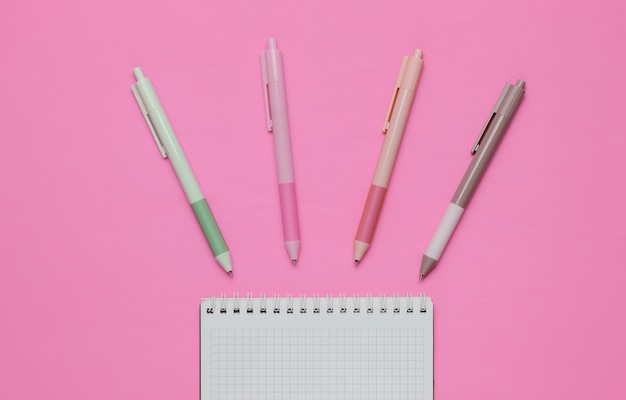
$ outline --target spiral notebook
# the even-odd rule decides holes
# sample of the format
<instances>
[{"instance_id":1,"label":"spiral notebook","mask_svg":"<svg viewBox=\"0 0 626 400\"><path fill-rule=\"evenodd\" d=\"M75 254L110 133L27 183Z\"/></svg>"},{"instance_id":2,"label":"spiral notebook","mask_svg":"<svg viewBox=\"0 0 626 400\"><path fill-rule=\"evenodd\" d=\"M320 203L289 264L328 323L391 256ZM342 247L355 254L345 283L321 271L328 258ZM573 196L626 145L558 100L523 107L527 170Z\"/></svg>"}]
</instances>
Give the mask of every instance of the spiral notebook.
<instances>
[{"instance_id":1,"label":"spiral notebook","mask_svg":"<svg viewBox=\"0 0 626 400\"><path fill-rule=\"evenodd\" d=\"M325 297L225 297L202 299L200 311L201 400L218 399L222 400L333 399L416 399L431 400L433 396L433 307L431 299L423 296Z\"/></svg>"}]
</instances>

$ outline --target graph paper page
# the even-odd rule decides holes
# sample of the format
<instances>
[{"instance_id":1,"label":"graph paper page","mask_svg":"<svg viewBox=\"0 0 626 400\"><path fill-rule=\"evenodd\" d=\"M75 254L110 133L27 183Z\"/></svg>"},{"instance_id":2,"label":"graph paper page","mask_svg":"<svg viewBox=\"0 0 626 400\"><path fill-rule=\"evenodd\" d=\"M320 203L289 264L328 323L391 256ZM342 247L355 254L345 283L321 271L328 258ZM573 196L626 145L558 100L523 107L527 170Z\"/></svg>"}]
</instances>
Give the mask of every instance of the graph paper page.
<instances>
[{"instance_id":1,"label":"graph paper page","mask_svg":"<svg viewBox=\"0 0 626 400\"><path fill-rule=\"evenodd\" d=\"M355 298L205 299L201 305L201 400L216 399L232 400L273 399L418 399L431 400L433 395L433 324L431 299L423 297L397 297L381 298Z\"/></svg>"}]
</instances>

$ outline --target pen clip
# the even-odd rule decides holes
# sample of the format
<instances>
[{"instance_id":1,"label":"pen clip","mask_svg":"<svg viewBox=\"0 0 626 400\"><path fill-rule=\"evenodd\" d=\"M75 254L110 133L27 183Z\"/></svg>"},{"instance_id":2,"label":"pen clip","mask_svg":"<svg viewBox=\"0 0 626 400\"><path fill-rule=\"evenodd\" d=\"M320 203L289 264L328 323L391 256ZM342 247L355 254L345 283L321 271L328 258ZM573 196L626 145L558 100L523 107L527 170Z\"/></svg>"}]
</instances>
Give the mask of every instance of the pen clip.
<instances>
[{"instance_id":1,"label":"pen clip","mask_svg":"<svg viewBox=\"0 0 626 400\"><path fill-rule=\"evenodd\" d=\"M137 84L131 85L131 90L137 102L152 135L163 158L167 158L167 154L163 145L155 129L146 107L137 88Z\"/></svg>"},{"instance_id":2,"label":"pen clip","mask_svg":"<svg viewBox=\"0 0 626 400\"><path fill-rule=\"evenodd\" d=\"M395 108L397 98L399 90L400 89L398 85L395 86L392 97L387 114L384 125L382 131L382 132L386 134L390 125L391 120L394 108Z\"/></svg>"},{"instance_id":3,"label":"pen clip","mask_svg":"<svg viewBox=\"0 0 626 400\"><path fill-rule=\"evenodd\" d=\"M267 61L265 51L261 55L261 62L262 72L263 88L264 98L266 117L266 122L268 131L273 132L273 125L271 112L270 101L269 86L269 82L267 70Z\"/></svg>"},{"instance_id":4,"label":"pen clip","mask_svg":"<svg viewBox=\"0 0 626 400\"><path fill-rule=\"evenodd\" d=\"M401 85L402 81L406 68L408 59L404 56L401 66L397 79L393 92L392 97L388 109L385 121L383 127L382 132L386 134L388 129L390 124L396 104L396 102Z\"/></svg>"},{"instance_id":5,"label":"pen clip","mask_svg":"<svg viewBox=\"0 0 626 400\"><path fill-rule=\"evenodd\" d=\"M471 155L473 155L477 152L486 133L494 118L495 118L496 112L492 111L487 121L483 127L480 133L471 150Z\"/></svg>"},{"instance_id":6,"label":"pen clip","mask_svg":"<svg viewBox=\"0 0 626 400\"><path fill-rule=\"evenodd\" d=\"M500 94L500 95L493 108L488 119L484 125L478 137L471 150L471 155L474 155L478 150L482 142L492 123L495 118L497 113L501 113L502 106L509 95L512 85L507 83Z\"/></svg>"}]
</instances>

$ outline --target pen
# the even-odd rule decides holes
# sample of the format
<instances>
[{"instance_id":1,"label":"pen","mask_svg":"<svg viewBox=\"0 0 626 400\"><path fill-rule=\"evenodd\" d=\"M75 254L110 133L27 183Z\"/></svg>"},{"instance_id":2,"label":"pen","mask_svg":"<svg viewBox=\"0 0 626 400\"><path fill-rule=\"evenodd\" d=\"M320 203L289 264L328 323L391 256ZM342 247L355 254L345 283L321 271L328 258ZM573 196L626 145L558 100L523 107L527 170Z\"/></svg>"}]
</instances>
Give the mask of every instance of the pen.
<instances>
[{"instance_id":1,"label":"pen","mask_svg":"<svg viewBox=\"0 0 626 400\"><path fill-rule=\"evenodd\" d=\"M225 271L232 275L232 265L230 253L202 192L196 180L157 95L150 80L146 77L138 66L133 72L137 82L130 87L134 95L160 151L163 158L169 159L191 206L209 243L216 260Z\"/></svg>"},{"instance_id":2,"label":"pen","mask_svg":"<svg viewBox=\"0 0 626 400\"><path fill-rule=\"evenodd\" d=\"M261 58L267 126L268 130L273 132L282 220L284 240L288 255L295 266L298 258L300 246L300 232L294 178L292 157L288 122L284 80L281 53L277 47L275 38L269 38L267 51L261 53Z\"/></svg>"},{"instance_id":3,"label":"pen","mask_svg":"<svg viewBox=\"0 0 626 400\"><path fill-rule=\"evenodd\" d=\"M466 207L471 199L507 128L513 115L518 107L524 93L525 83L522 79L514 85L507 83L502 91L474 145L471 151L473 158L445 213L432 238L422 258L420 270L420 279L424 278L437 264Z\"/></svg>"},{"instance_id":4,"label":"pen","mask_svg":"<svg viewBox=\"0 0 626 400\"><path fill-rule=\"evenodd\" d=\"M404 56L383 127L383 131L386 135L375 173L362 214L355 239L354 248L354 256L356 266L364 256L370 246L383 204L392 171L413 100L421 73L423 67L422 50L416 49L413 56Z\"/></svg>"}]
</instances>

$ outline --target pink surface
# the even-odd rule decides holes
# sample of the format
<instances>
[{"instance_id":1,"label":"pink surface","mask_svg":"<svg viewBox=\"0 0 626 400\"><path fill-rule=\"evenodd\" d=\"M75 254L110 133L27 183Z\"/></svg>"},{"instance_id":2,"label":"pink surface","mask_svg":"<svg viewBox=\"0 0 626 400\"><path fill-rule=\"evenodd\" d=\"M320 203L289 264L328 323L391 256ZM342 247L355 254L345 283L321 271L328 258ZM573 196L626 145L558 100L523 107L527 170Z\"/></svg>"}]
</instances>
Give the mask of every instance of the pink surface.
<instances>
[{"instance_id":1,"label":"pink surface","mask_svg":"<svg viewBox=\"0 0 626 400\"><path fill-rule=\"evenodd\" d=\"M0 5L0 130L2 134L0 232L0 360L0 399L198 399L198 305L201 297L223 293L312 294L426 292L435 302L435 399L526 399L530 398L619 399L626 398L626 267L624 185L626 138L623 124L626 62L626 3L620 0L587 2L551 1L277 1L219 2L21 0ZM527 80L526 96L437 269L422 282L417 281L420 258L469 161L469 150L505 82L520 78ZM302 233L302 251L295 269L284 254L272 143L266 133L259 56L270 36L276 37L283 53ZM153 81L232 252L235 276L230 278L216 264L168 162L161 159L129 88L134 66L140 66ZM365 260L354 269L352 257L354 234L383 140L380 129L402 57L417 48L423 49L425 66L374 241Z\"/></svg>"}]
</instances>

